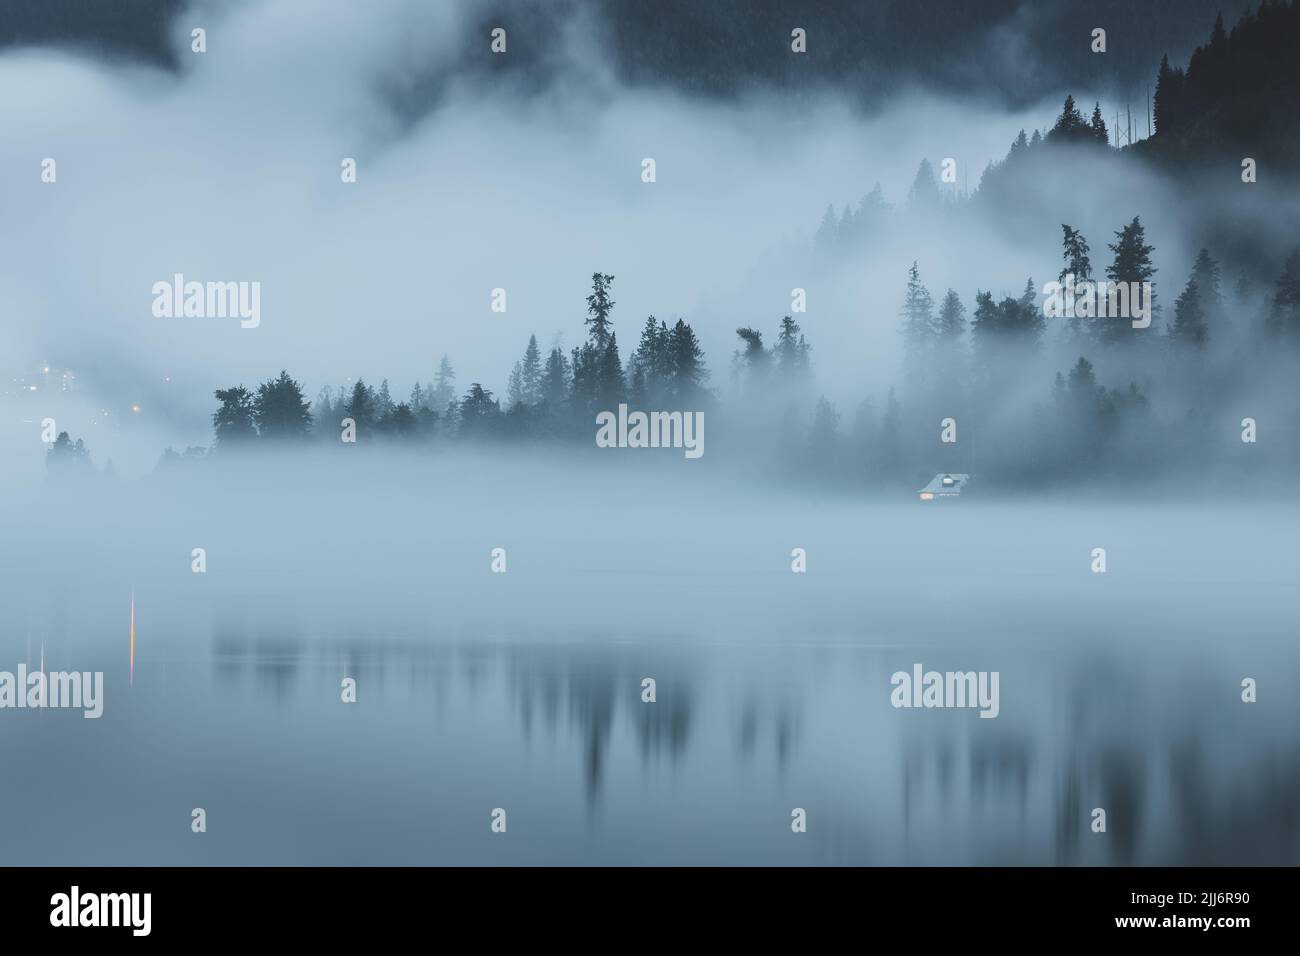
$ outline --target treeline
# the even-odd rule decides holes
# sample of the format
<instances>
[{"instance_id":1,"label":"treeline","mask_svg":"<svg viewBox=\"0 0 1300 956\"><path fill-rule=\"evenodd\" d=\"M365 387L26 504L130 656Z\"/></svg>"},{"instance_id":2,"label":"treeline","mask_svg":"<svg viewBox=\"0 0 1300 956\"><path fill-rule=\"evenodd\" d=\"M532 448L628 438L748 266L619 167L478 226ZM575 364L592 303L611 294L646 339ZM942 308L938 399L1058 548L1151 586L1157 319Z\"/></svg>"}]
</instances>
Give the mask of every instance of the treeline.
<instances>
[{"instance_id":1,"label":"treeline","mask_svg":"<svg viewBox=\"0 0 1300 956\"><path fill-rule=\"evenodd\" d=\"M476 381L458 394L451 361L444 355L434 379L396 400L385 378L377 388L359 378L350 388L322 389L313 406L287 370L250 389L241 384L216 390L212 450L283 448L317 441L338 446L349 425L359 445L404 445L434 449L458 444L593 440L595 414L624 402L644 410L711 410L715 430L709 446L740 462L760 461L767 473L797 475L819 483L862 485L920 481L939 471L970 471L1008 483L1153 473L1191 458L1204 465L1215 453L1206 443L1211 421L1243 395L1276 392L1295 400L1290 384L1300 364L1300 249L1266 295L1243 280L1225 290L1216 258L1203 249L1170 309L1156 302L1151 328L1135 329L1128 318L1048 320L1033 278L1018 296L977 289L968 309L959 292L949 288L936 302L914 262L906 278L899 321L903 347L899 384L870 387L849 420L817 388L811 345L792 316L781 319L769 344L759 328L739 327L726 401L709 385L711 373L691 324L646 318L637 345L623 360L614 329L613 276L595 272L587 302L587 340L567 354L554 347L544 357L534 335L509 374L504 400ZM1092 247L1079 230L1063 224L1059 281L1146 282L1156 274L1143 225L1137 217L1115 232L1105 266L1094 266ZM94 473L86 447L63 432L48 453L50 471L61 475ZM165 466L207 456L205 448L164 452ZM941 426L951 420L956 440L943 441ZM1294 462L1297 442L1289 441L1281 458ZM1277 417L1293 420L1300 409L1284 407Z\"/></svg>"},{"instance_id":2,"label":"treeline","mask_svg":"<svg viewBox=\"0 0 1300 956\"><path fill-rule=\"evenodd\" d=\"M704 353L690 324L679 318L671 325L650 315L643 324L638 345L624 364L613 325L613 276L595 272L587 302L587 340L568 354L556 346L544 357L534 334L509 375L504 401L479 382L471 383L462 396L455 391L455 371L445 355L434 380L425 386L417 382L403 401L393 398L387 378L376 388L360 377L350 388L322 389L313 406L306 399L302 385L284 371L251 390L241 384L214 392L220 405L212 415L215 449L310 440L338 442L347 426L358 443L458 441L587 436L596 413L626 402L637 408L699 410L715 401ZM783 331L786 336L798 335L798 325L787 319ZM807 346L800 338L798 345L806 356Z\"/></svg>"},{"instance_id":3,"label":"treeline","mask_svg":"<svg viewBox=\"0 0 1300 956\"><path fill-rule=\"evenodd\" d=\"M1300 160L1300 128L1294 107L1300 88L1300 61L1294 53L1300 44L1300 4L1292 0L1264 0L1255 11L1248 10L1228 32L1221 15L1216 20L1207 43L1194 50L1185 69L1170 66L1167 55L1161 61L1152 98L1156 134L1150 148L1158 155L1183 157L1190 148L1218 153L1236 143L1252 143L1252 157L1270 154L1289 162Z\"/></svg>"},{"instance_id":4,"label":"treeline","mask_svg":"<svg viewBox=\"0 0 1300 956\"><path fill-rule=\"evenodd\" d=\"M1072 95L1066 95L1061 114L1046 132L1035 129L1028 136L1023 128L1012 143L1005 159L988 163L980 178L977 191L968 191L966 182L943 183L928 159L921 159L904 203L898 208L887 202L879 182L855 206L846 204L837 212L833 204L827 206L814 236L814 247L822 253L840 247L850 247L867 238L885 232L894 216L930 216L957 213L969 203L977 201L985 205L996 203L1000 211L1014 208L1025 163L1038 155L1044 144L1093 146L1100 150L1108 150L1110 133L1098 103L1094 103L1090 116L1086 118L1076 105Z\"/></svg>"},{"instance_id":5,"label":"treeline","mask_svg":"<svg viewBox=\"0 0 1300 956\"><path fill-rule=\"evenodd\" d=\"M1186 68L1171 66L1166 54L1157 68L1151 102L1153 136L1138 138L1144 121L1135 117L1134 153L1180 169L1250 157L1293 175L1300 166L1300 114L1292 106L1300 96L1300 60L1293 53L1300 45L1300 0L1264 0L1255 12L1248 9L1230 31L1219 14L1206 43L1196 48ZM928 159L921 162L906 199L895 207L887 202L878 183L854 205L827 206L815 238L819 251L854 245L867 236L885 234L892 218L938 212L954 214L969 205L992 211L1007 223L1014 222L1023 194L1022 182L1052 168L1052 145L1095 145L1098 156L1119 154L1109 146L1112 133L1097 101L1087 115L1069 95L1051 128L1019 132L1003 160L988 163L973 190L967 182L941 183Z\"/></svg>"}]
</instances>

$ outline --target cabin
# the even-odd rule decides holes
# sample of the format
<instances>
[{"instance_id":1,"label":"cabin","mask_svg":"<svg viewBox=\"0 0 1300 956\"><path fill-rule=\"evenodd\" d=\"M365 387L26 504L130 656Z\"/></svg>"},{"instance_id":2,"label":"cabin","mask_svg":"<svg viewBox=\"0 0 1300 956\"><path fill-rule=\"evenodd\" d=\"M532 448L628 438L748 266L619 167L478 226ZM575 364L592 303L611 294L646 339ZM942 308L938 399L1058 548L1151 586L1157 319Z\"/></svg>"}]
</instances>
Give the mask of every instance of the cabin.
<instances>
[{"instance_id":1,"label":"cabin","mask_svg":"<svg viewBox=\"0 0 1300 956\"><path fill-rule=\"evenodd\" d=\"M942 473L937 475L922 489L918 492L920 500L929 501L941 498L955 498L961 495L971 476L967 474Z\"/></svg>"}]
</instances>

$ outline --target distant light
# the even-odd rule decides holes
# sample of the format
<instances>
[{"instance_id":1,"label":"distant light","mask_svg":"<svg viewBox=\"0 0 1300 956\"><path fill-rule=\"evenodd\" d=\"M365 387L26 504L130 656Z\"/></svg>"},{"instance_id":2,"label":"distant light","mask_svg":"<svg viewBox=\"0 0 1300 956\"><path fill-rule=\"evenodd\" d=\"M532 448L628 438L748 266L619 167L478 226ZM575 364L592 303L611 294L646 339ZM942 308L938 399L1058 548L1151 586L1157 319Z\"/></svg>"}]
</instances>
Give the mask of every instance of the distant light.
<instances>
[{"instance_id":1,"label":"distant light","mask_svg":"<svg viewBox=\"0 0 1300 956\"><path fill-rule=\"evenodd\" d=\"M131 407L131 411L134 413L139 413L141 410L141 406L138 404L133 404Z\"/></svg>"},{"instance_id":2,"label":"distant light","mask_svg":"<svg viewBox=\"0 0 1300 956\"><path fill-rule=\"evenodd\" d=\"M934 500L934 494L929 492L924 492L920 494L920 500Z\"/></svg>"},{"instance_id":3,"label":"distant light","mask_svg":"<svg viewBox=\"0 0 1300 956\"><path fill-rule=\"evenodd\" d=\"M43 372L45 373L49 373L51 369L47 366L43 368Z\"/></svg>"},{"instance_id":4,"label":"distant light","mask_svg":"<svg viewBox=\"0 0 1300 956\"><path fill-rule=\"evenodd\" d=\"M37 390L37 386L33 385L29 386L29 391L35 391Z\"/></svg>"}]
</instances>

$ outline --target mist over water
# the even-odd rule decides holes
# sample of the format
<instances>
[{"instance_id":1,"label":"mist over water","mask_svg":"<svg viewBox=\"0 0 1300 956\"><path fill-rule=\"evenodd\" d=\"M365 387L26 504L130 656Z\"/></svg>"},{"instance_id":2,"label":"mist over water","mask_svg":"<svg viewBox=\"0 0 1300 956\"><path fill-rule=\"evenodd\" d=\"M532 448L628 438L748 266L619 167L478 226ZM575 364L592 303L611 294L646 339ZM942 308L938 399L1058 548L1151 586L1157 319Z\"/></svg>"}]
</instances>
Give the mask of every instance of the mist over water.
<instances>
[{"instance_id":1,"label":"mist over water","mask_svg":"<svg viewBox=\"0 0 1300 956\"><path fill-rule=\"evenodd\" d=\"M0 670L104 672L103 717L71 709L0 709L0 860L14 865L548 864L1111 865L1300 863L1300 560L1294 476L1300 464L1300 187L1285 152L1289 98L1278 96L1275 140L1224 107L1254 74L1225 81L1204 53L1181 133L1167 74L1161 132L1117 135L1160 60L1115 30L1113 71L1043 41L1078 18L1078 4L1001 5L957 44L910 38L911 8L863 55L819 25L809 33L821 75L795 75L783 19L773 45L725 28L729 6L660 14L676 36L706 20L728 44L713 59L704 40L656 53L636 14L602 3L510 6L511 59L492 59L475 3L330 4L303 2L179 5L127 55L1 38L0 160ZM1044 318L1041 289L1086 259L1070 236L1091 242L1090 277L1154 278L1155 319L1144 333ZM596 416L624 406L699 416L704 451L598 446ZM153 314L153 285L174 278L258 285L258 320ZM995 706L896 707L894 676L915 671L999 676ZM1181 64L1206 35L1158 8L1147 22ZM974 475L957 500L921 501L918 489L944 474ZM1238 68L1268 25L1235 33ZM202 21L210 49L191 55L190 27ZM1259 181L1241 178L1246 150L1259 158ZM785 14L751 3L757 23ZM953 4L947 27L976 16Z\"/></svg>"},{"instance_id":2,"label":"mist over water","mask_svg":"<svg viewBox=\"0 0 1300 956\"><path fill-rule=\"evenodd\" d=\"M539 455L522 474L513 457L487 454L449 459L356 458L325 471L314 461L228 461L221 467L70 497L45 489L5 506L0 665L105 671L105 713L97 722L68 711L5 711L0 760L43 772L6 775L3 839L11 863L1170 863L1295 863L1300 767L1292 686L1300 668L1290 631L1300 606L1293 503L990 497L933 509L909 500L812 496L800 502L658 461L647 468L604 457L579 470ZM1001 672L1000 715L989 721L970 709L910 710L890 706L890 674L920 664L938 670ZM508 810L509 840L493 841L490 808ZM195 805L208 810L208 835L190 834L186 818ZM789 833L791 807L809 811L808 840ZM1107 807L1107 839L1088 832L1088 810ZM1242 706L1239 681L1258 679L1259 703ZM1091 574L1089 552L1107 547L1109 573ZM342 677L357 679L357 704L339 704ZM191 573L191 548L206 548L208 573ZM127 655L131 595L136 603L133 672ZM808 573L789 572L793 547L806 549ZM507 573L490 572L494 547L507 549ZM656 678L657 702L641 702L642 678Z\"/></svg>"}]
</instances>

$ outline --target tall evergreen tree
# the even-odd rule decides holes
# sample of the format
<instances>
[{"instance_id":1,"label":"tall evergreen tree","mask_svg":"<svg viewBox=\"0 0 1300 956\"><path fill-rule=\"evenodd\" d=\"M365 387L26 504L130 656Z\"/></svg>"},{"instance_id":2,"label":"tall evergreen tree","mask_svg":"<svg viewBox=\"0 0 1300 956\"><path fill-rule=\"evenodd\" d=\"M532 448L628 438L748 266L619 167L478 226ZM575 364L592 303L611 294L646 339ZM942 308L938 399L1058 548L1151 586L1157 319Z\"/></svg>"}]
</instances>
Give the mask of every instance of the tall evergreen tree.
<instances>
[{"instance_id":1,"label":"tall evergreen tree","mask_svg":"<svg viewBox=\"0 0 1300 956\"><path fill-rule=\"evenodd\" d=\"M353 388L345 409L346 416L354 421L359 439L375 425L379 419L375 394L364 382L364 378L358 378Z\"/></svg>"},{"instance_id":2,"label":"tall evergreen tree","mask_svg":"<svg viewBox=\"0 0 1300 956\"><path fill-rule=\"evenodd\" d=\"M310 432L312 420L311 412L300 385L283 370L278 377L259 384L253 404L254 420L261 438L279 440L303 438Z\"/></svg>"},{"instance_id":3,"label":"tall evergreen tree","mask_svg":"<svg viewBox=\"0 0 1300 956\"><path fill-rule=\"evenodd\" d=\"M542 398L552 410L559 409L564 403L570 390L572 369L571 364L560 348L556 347L549 353L540 386Z\"/></svg>"},{"instance_id":4,"label":"tall evergreen tree","mask_svg":"<svg viewBox=\"0 0 1300 956\"><path fill-rule=\"evenodd\" d=\"M536 405L542 400L541 382L542 378L542 367L539 349L535 335L531 335L522 361L521 370L522 400L529 405Z\"/></svg>"},{"instance_id":5,"label":"tall evergreen tree","mask_svg":"<svg viewBox=\"0 0 1300 956\"><path fill-rule=\"evenodd\" d=\"M956 292L950 288L945 293L934 328L936 338L942 342L952 342L961 338L965 331L965 308Z\"/></svg>"},{"instance_id":6,"label":"tall evergreen tree","mask_svg":"<svg viewBox=\"0 0 1300 956\"><path fill-rule=\"evenodd\" d=\"M455 381L456 375L447 355L445 353L441 358L438 371L433 384L430 404L435 409L445 409L448 405L456 400Z\"/></svg>"},{"instance_id":7,"label":"tall evergreen tree","mask_svg":"<svg viewBox=\"0 0 1300 956\"><path fill-rule=\"evenodd\" d=\"M597 272L592 274L592 293L587 297L588 315L584 323L590 327L590 340L603 350L611 334L612 321L609 316L615 304L611 297L612 283L615 277Z\"/></svg>"},{"instance_id":8,"label":"tall evergreen tree","mask_svg":"<svg viewBox=\"0 0 1300 956\"><path fill-rule=\"evenodd\" d=\"M525 400L522 367L522 363L517 361L513 367L508 380L506 405L508 409L524 404Z\"/></svg>"},{"instance_id":9,"label":"tall evergreen tree","mask_svg":"<svg viewBox=\"0 0 1300 956\"><path fill-rule=\"evenodd\" d=\"M963 337L966 329L965 308L955 290L948 289L941 303L934 327L934 372L936 379L936 400L950 415L962 405L968 382Z\"/></svg>"},{"instance_id":10,"label":"tall evergreen tree","mask_svg":"<svg viewBox=\"0 0 1300 956\"><path fill-rule=\"evenodd\" d=\"M1222 323L1224 309L1221 288L1220 266L1210 255L1207 249L1201 248L1193 265L1193 277L1197 283L1199 304L1208 330Z\"/></svg>"},{"instance_id":11,"label":"tall evergreen tree","mask_svg":"<svg viewBox=\"0 0 1300 956\"><path fill-rule=\"evenodd\" d=\"M330 386L323 386L319 392L311 412L312 420L312 436L319 439L336 440L341 416L341 400L336 406Z\"/></svg>"},{"instance_id":12,"label":"tall evergreen tree","mask_svg":"<svg viewBox=\"0 0 1300 956\"><path fill-rule=\"evenodd\" d=\"M922 159L919 165L908 196L908 209L915 211L927 211L935 209L940 205L941 195L932 165L928 159Z\"/></svg>"},{"instance_id":13,"label":"tall evergreen tree","mask_svg":"<svg viewBox=\"0 0 1300 956\"><path fill-rule=\"evenodd\" d=\"M904 359L903 367L904 383L904 393L910 404L915 395L915 391L926 378L927 366L935 334L932 297L919 278L918 264L914 261L909 270L904 302L901 311L901 332L903 337Z\"/></svg>"},{"instance_id":14,"label":"tall evergreen tree","mask_svg":"<svg viewBox=\"0 0 1300 956\"><path fill-rule=\"evenodd\" d=\"M1087 140L1094 138L1094 132L1085 120L1076 106L1072 95L1067 95L1061 114L1047 136L1048 140L1067 141Z\"/></svg>"},{"instance_id":15,"label":"tall evergreen tree","mask_svg":"<svg viewBox=\"0 0 1300 956\"><path fill-rule=\"evenodd\" d=\"M742 380L742 387L754 393L761 393L767 388L770 355L763 343L761 332L749 327L742 327L735 330L744 347L737 351L734 356L737 373Z\"/></svg>"},{"instance_id":16,"label":"tall evergreen tree","mask_svg":"<svg viewBox=\"0 0 1300 956\"><path fill-rule=\"evenodd\" d=\"M1066 224L1062 224L1063 234L1063 251L1064 265L1058 277L1060 283L1065 286L1068 276L1073 275L1075 287L1076 311L1067 318L1067 329L1070 339L1075 342L1096 329L1095 322L1085 328L1078 314L1078 301L1086 297L1094 301L1091 313L1096 314L1095 302L1096 296L1095 291L1079 290L1078 285L1093 280L1089 245L1081 232Z\"/></svg>"},{"instance_id":17,"label":"tall evergreen tree","mask_svg":"<svg viewBox=\"0 0 1300 956\"><path fill-rule=\"evenodd\" d=\"M673 399L682 406L689 407L703 401L709 373L705 365L703 351L691 326L679 318L669 333L666 349L670 376L668 385Z\"/></svg>"},{"instance_id":18,"label":"tall evergreen tree","mask_svg":"<svg viewBox=\"0 0 1300 956\"><path fill-rule=\"evenodd\" d=\"M1059 275L1059 280L1064 283L1068 274L1073 274L1076 282L1092 279L1092 269L1089 255L1090 251L1088 243L1081 233L1066 224L1062 224L1063 234L1063 255L1065 264Z\"/></svg>"},{"instance_id":19,"label":"tall evergreen tree","mask_svg":"<svg viewBox=\"0 0 1300 956\"><path fill-rule=\"evenodd\" d=\"M1270 337L1276 340L1286 340L1293 344L1300 341L1300 248L1288 257L1282 274L1277 281L1272 303L1266 322L1266 330Z\"/></svg>"},{"instance_id":20,"label":"tall evergreen tree","mask_svg":"<svg viewBox=\"0 0 1300 956\"><path fill-rule=\"evenodd\" d=\"M669 373L668 345L669 331L664 323L658 321L652 314L647 319L642 329L640 338L633 360L641 379L639 387L641 394L640 401L653 404L662 398Z\"/></svg>"},{"instance_id":21,"label":"tall evergreen tree","mask_svg":"<svg viewBox=\"0 0 1300 956\"><path fill-rule=\"evenodd\" d=\"M981 358L981 364L987 366L988 360L996 346L997 339L1002 331L1001 324L1002 317L990 291L976 291L976 307L971 324L971 332L977 353Z\"/></svg>"},{"instance_id":22,"label":"tall evergreen tree","mask_svg":"<svg viewBox=\"0 0 1300 956\"><path fill-rule=\"evenodd\" d=\"M213 415L214 441L217 447L238 445L256 437L255 418L252 394L241 385L232 388L215 390L214 395L222 404Z\"/></svg>"},{"instance_id":23,"label":"tall evergreen tree","mask_svg":"<svg viewBox=\"0 0 1300 956\"><path fill-rule=\"evenodd\" d=\"M1142 283L1150 281L1157 270L1152 264L1150 255L1154 248L1145 242L1145 233L1139 217L1135 216L1131 222L1115 234L1117 241L1107 246L1114 254L1114 260L1106 271L1107 279L1115 283ZM1100 326L1103 340L1109 343L1131 340L1132 323L1124 318L1113 317L1102 321ZM1148 305L1154 310L1154 294Z\"/></svg>"},{"instance_id":24,"label":"tall evergreen tree","mask_svg":"<svg viewBox=\"0 0 1300 956\"><path fill-rule=\"evenodd\" d=\"M629 361L626 371L628 382L628 403L635 408L644 409L655 403L650 401L646 370L635 352Z\"/></svg>"},{"instance_id":25,"label":"tall evergreen tree","mask_svg":"<svg viewBox=\"0 0 1300 956\"><path fill-rule=\"evenodd\" d=\"M417 381L412 389L407 405L411 412L415 423L415 432L422 434L428 434L434 431L439 421L439 414L432 403L433 387L425 388Z\"/></svg>"},{"instance_id":26,"label":"tall evergreen tree","mask_svg":"<svg viewBox=\"0 0 1300 956\"><path fill-rule=\"evenodd\" d=\"M783 387L789 390L800 391L808 385L810 374L810 348L807 344L797 322L790 316L785 316L782 320L773 351L776 361L776 374Z\"/></svg>"},{"instance_id":27,"label":"tall evergreen tree","mask_svg":"<svg viewBox=\"0 0 1300 956\"><path fill-rule=\"evenodd\" d=\"M602 409L612 410L626 400L626 384L624 376L615 333L610 331L603 347L598 347L598 361L596 373L596 404Z\"/></svg>"},{"instance_id":28,"label":"tall evergreen tree","mask_svg":"<svg viewBox=\"0 0 1300 956\"><path fill-rule=\"evenodd\" d=\"M378 421L390 414L394 407L394 403L391 396L388 380L384 378L379 389L374 395L374 406L375 420Z\"/></svg>"},{"instance_id":29,"label":"tall evergreen tree","mask_svg":"<svg viewBox=\"0 0 1300 956\"><path fill-rule=\"evenodd\" d=\"M1099 144L1109 146L1109 133L1100 110L1099 102L1096 102L1092 116L1089 125L1090 131Z\"/></svg>"},{"instance_id":30,"label":"tall evergreen tree","mask_svg":"<svg viewBox=\"0 0 1300 956\"><path fill-rule=\"evenodd\" d=\"M1207 332L1201 305L1197 280L1194 275L1189 280L1184 290L1175 302L1175 320L1169 332L1171 339L1177 343L1201 349L1205 346Z\"/></svg>"},{"instance_id":31,"label":"tall evergreen tree","mask_svg":"<svg viewBox=\"0 0 1300 956\"><path fill-rule=\"evenodd\" d=\"M493 399L491 391L484 389L480 383L472 383L469 390L460 403L459 432L461 436L472 439L491 437L497 433L501 418L501 410L498 402Z\"/></svg>"}]
</instances>

